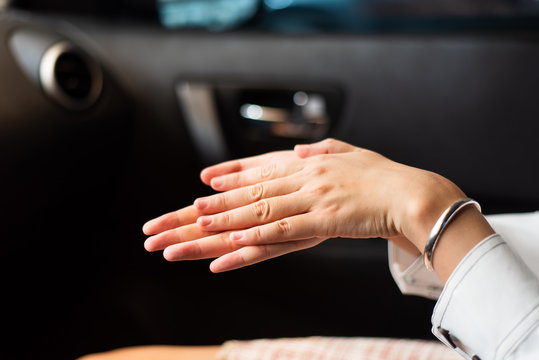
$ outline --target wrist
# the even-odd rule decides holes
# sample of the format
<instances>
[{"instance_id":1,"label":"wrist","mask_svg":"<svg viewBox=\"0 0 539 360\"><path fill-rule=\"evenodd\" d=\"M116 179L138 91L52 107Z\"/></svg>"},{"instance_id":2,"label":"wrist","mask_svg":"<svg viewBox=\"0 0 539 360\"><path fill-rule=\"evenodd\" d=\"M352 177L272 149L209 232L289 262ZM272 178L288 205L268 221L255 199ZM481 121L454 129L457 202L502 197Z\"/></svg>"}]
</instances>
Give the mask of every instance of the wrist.
<instances>
[{"instance_id":1,"label":"wrist","mask_svg":"<svg viewBox=\"0 0 539 360\"><path fill-rule=\"evenodd\" d=\"M474 206L466 206L454 216L441 233L438 239L436 248L432 256L432 267L444 284L465 255L476 245L494 232L479 210ZM422 187L423 191L410 200L406 209L405 227L403 227L404 235L412 242L419 252L423 254L431 231L433 227L445 210L457 201L467 197L458 187L448 180L434 173L428 182L430 186Z\"/></svg>"},{"instance_id":2,"label":"wrist","mask_svg":"<svg viewBox=\"0 0 539 360\"><path fill-rule=\"evenodd\" d=\"M436 174L427 172L418 186L419 191L411 194L403 208L404 210L402 232L413 244L417 248L419 252L423 253L430 233L437 220L445 210L455 202L467 196L454 184L450 181Z\"/></svg>"},{"instance_id":3,"label":"wrist","mask_svg":"<svg viewBox=\"0 0 539 360\"><path fill-rule=\"evenodd\" d=\"M468 198L464 198L455 202L443 212L443 213L438 219L431 231L428 240L424 249L424 259L425 265L429 271L434 271L432 262L433 254L440 238L446 228L456 216L468 206L475 206L477 210L481 213L481 207L475 200Z\"/></svg>"},{"instance_id":4,"label":"wrist","mask_svg":"<svg viewBox=\"0 0 539 360\"><path fill-rule=\"evenodd\" d=\"M456 214L445 227L438 238L436 248L432 255L431 262L432 267L444 284L465 255L480 242L495 233L476 206L466 206ZM435 191L444 187L431 188L425 196L416 198L414 202L410 202L408 210L408 238L415 245L419 252L423 254L432 228L446 209L466 196L454 184L452 190L449 185L453 184L447 180L445 191L441 192Z\"/></svg>"},{"instance_id":5,"label":"wrist","mask_svg":"<svg viewBox=\"0 0 539 360\"><path fill-rule=\"evenodd\" d=\"M474 206L468 206L458 213L446 227L438 240L438 244L432 258L432 264L435 271L444 284L462 259L479 243L486 238L494 233L494 231L478 209Z\"/></svg>"}]
</instances>

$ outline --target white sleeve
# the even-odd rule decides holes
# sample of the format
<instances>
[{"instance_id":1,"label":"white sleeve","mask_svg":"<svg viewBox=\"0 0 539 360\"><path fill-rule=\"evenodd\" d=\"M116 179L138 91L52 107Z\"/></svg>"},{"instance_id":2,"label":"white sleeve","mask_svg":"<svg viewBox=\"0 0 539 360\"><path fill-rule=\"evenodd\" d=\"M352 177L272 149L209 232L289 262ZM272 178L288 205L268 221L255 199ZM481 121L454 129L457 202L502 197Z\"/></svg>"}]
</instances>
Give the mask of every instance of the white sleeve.
<instances>
[{"instance_id":1,"label":"white sleeve","mask_svg":"<svg viewBox=\"0 0 539 360\"><path fill-rule=\"evenodd\" d=\"M468 359L539 359L539 212L526 214L495 215L486 218L498 234L489 237L476 246L461 262L451 276L441 294L433 315L433 332L438 338ZM391 273L403 293L420 295L433 298L435 294L434 289L441 290L441 282L436 278L430 277L421 260L416 260L403 250L390 244L389 253Z\"/></svg>"},{"instance_id":2,"label":"white sleeve","mask_svg":"<svg viewBox=\"0 0 539 360\"><path fill-rule=\"evenodd\" d=\"M423 256L417 257L388 241L388 258L390 271L395 282L403 294L420 296L432 299L437 299L441 293L443 286L442 282L435 273L427 270L424 264Z\"/></svg>"},{"instance_id":3,"label":"white sleeve","mask_svg":"<svg viewBox=\"0 0 539 360\"><path fill-rule=\"evenodd\" d=\"M432 318L433 332L442 342L453 348L467 359L539 359L539 343L535 341L539 335L539 280L499 235L495 234L485 239L470 251L459 264L448 280L434 310Z\"/></svg>"},{"instance_id":4,"label":"white sleeve","mask_svg":"<svg viewBox=\"0 0 539 360\"><path fill-rule=\"evenodd\" d=\"M493 228L508 244L510 248L517 253L537 277L539 277L539 211L531 213L491 215L485 217Z\"/></svg>"},{"instance_id":5,"label":"white sleeve","mask_svg":"<svg viewBox=\"0 0 539 360\"><path fill-rule=\"evenodd\" d=\"M530 213L493 215L486 216L487 220L493 228L509 245L522 259L527 266L539 277L539 211ZM418 258L388 241L388 258L390 271L396 283L403 294L410 295L416 295L434 299L438 298L443 288L443 284L435 274L427 270L424 265L422 256Z\"/></svg>"}]
</instances>

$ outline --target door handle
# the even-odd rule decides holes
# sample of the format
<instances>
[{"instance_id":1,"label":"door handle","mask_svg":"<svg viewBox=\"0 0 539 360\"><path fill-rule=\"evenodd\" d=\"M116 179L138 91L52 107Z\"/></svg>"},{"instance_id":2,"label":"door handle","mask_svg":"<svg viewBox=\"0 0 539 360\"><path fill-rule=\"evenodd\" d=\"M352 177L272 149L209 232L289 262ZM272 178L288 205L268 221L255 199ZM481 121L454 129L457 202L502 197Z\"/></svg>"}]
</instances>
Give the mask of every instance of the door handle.
<instances>
[{"instance_id":1,"label":"door handle","mask_svg":"<svg viewBox=\"0 0 539 360\"><path fill-rule=\"evenodd\" d=\"M293 106L291 109L259 105L258 104L246 103L240 107L240 114L245 120L270 123L268 129L269 134L284 137L309 139L318 137L327 131L330 122L325 99L322 95L316 94L309 94L303 91L299 91L293 94Z\"/></svg>"},{"instance_id":2,"label":"door handle","mask_svg":"<svg viewBox=\"0 0 539 360\"><path fill-rule=\"evenodd\" d=\"M315 86L304 85L282 86L269 83L264 84L221 82L182 81L176 85L176 93L185 124L200 160L204 166L225 160L231 157L241 157L281 149L287 149L301 141L310 142L326 137L330 129L335 126L343 104L342 92L333 86Z\"/></svg>"}]
</instances>

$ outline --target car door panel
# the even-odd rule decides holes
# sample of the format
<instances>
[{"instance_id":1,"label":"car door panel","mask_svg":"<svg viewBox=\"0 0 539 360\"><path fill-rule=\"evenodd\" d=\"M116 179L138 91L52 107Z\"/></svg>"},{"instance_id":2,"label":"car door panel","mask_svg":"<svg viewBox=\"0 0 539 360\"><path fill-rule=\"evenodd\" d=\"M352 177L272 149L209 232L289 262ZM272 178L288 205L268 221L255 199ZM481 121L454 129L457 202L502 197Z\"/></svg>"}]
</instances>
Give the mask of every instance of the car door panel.
<instances>
[{"instance_id":1,"label":"car door panel","mask_svg":"<svg viewBox=\"0 0 539 360\"><path fill-rule=\"evenodd\" d=\"M217 161L291 147L294 143L315 141L327 135L375 150L393 159L441 173L458 183L471 196L479 199L487 213L538 209L539 195L536 189L538 147L536 143L539 112L535 99L539 89L537 33L439 34L287 35L239 31L222 33L171 31L143 24L119 24L83 18L46 16L12 13L1 16L0 109L2 160L6 170L1 185L4 200L1 210L6 246L1 258L6 290L4 309L9 309L5 322L12 330L5 356L26 358L45 353L65 358L121 346L148 344L215 344L230 339L315 335L429 337L430 300L401 296L387 271L385 242L378 240L333 239L316 248L229 273L214 275L207 270L208 262L166 263L159 254L145 254L140 228L145 220L191 203L196 196L212 193L197 178L202 167ZM93 107L79 111L65 109L48 96L25 74L8 44L19 28L73 42L102 65L105 75L103 94ZM323 132L283 136L248 122L241 116L241 106L255 101L265 106L278 106L299 91L324 96L331 122ZM205 107L213 106L213 124L194 129L180 91L182 84L202 84L206 90Z\"/></svg>"}]
</instances>

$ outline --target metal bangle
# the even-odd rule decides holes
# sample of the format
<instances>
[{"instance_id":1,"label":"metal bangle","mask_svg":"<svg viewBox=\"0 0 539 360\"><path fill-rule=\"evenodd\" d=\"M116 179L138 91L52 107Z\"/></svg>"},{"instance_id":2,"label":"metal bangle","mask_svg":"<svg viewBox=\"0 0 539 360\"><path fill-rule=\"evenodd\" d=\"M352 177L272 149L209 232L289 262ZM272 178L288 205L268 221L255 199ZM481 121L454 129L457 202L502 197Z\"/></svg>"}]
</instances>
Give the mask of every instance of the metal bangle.
<instances>
[{"instance_id":1,"label":"metal bangle","mask_svg":"<svg viewBox=\"0 0 539 360\"><path fill-rule=\"evenodd\" d=\"M454 203L444 211L435 224L432 229L425 247L424 254L424 259L426 268L430 271L434 271L432 264L432 257L438 241L442 233L447 225L451 220L460 210L469 205L472 204L481 212L481 208L478 202L472 199L468 198L463 199L459 200Z\"/></svg>"}]
</instances>

